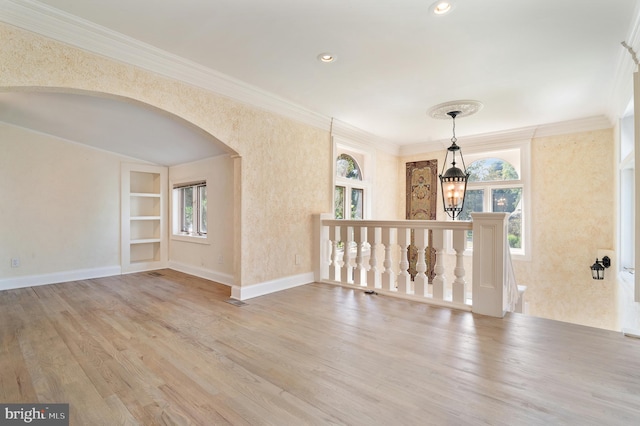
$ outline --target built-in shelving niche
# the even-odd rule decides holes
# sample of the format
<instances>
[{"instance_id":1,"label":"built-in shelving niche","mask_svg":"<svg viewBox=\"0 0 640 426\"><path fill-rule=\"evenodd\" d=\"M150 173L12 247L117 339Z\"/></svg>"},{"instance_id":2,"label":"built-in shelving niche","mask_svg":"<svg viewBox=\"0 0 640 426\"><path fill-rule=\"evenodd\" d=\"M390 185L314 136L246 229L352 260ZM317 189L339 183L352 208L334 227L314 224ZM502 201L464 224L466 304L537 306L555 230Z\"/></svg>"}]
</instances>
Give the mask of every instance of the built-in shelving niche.
<instances>
[{"instance_id":1,"label":"built-in shelving niche","mask_svg":"<svg viewBox=\"0 0 640 426\"><path fill-rule=\"evenodd\" d=\"M159 269L166 267L168 258L167 217L167 169L163 167L134 164L123 164L121 180L122 232L121 236L122 244L122 273Z\"/></svg>"}]
</instances>

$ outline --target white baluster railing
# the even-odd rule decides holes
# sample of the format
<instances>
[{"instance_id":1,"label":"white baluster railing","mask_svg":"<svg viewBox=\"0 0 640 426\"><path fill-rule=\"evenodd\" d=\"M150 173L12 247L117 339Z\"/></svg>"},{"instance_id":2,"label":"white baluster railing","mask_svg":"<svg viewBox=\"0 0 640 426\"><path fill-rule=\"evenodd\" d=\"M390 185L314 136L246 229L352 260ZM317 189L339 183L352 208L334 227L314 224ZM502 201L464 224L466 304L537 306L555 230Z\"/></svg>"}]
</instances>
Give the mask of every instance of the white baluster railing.
<instances>
[{"instance_id":1,"label":"white baluster railing","mask_svg":"<svg viewBox=\"0 0 640 426\"><path fill-rule=\"evenodd\" d=\"M453 301L457 303L464 303L465 295L465 290L466 280L465 282L464 254L466 246L466 242L467 232L462 230L453 230L453 248L456 253L456 265L453 272L454 272L455 279L452 285L452 293Z\"/></svg>"},{"instance_id":2,"label":"white baluster railing","mask_svg":"<svg viewBox=\"0 0 640 426\"><path fill-rule=\"evenodd\" d=\"M396 286L395 279L395 274L392 268L393 265L392 256L393 245L395 244L395 233L393 232L395 228L383 226L381 227L382 235L382 243L384 247L384 261L383 263L384 269L381 275L382 289L389 291L394 291Z\"/></svg>"},{"instance_id":3,"label":"white baluster railing","mask_svg":"<svg viewBox=\"0 0 640 426\"><path fill-rule=\"evenodd\" d=\"M380 243L380 235L379 228L372 226L367 228L367 234L370 246L369 268L367 272L367 279L366 284L369 289L380 288L380 270L378 267L377 250Z\"/></svg>"},{"instance_id":4,"label":"white baluster railing","mask_svg":"<svg viewBox=\"0 0 640 426\"><path fill-rule=\"evenodd\" d=\"M366 280L363 275L366 274L368 267L364 263L363 253L363 249L366 243L362 238L367 235L367 227L353 227L354 240L354 244L356 252L355 261L355 267L353 270L353 281L354 285L359 286L366 285Z\"/></svg>"},{"instance_id":5,"label":"white baluster railing","mask_svg":"<svg viewBox=\"0 0 640 426\"><path fill-rule=\"evenodd\" d=\"M428 229L424 228L414 228L414 243L417 249L417 254L416 269L417 273L414 279L415 295L426 297L428 296L429 282L426 274L427 270L427 265L425 256L428 248Z\"/></svg>"},{"instance_id":6,"label":"white baluster railing","mask_svg":"<svg viewBox=\"0 0 640 426\"><path fill-rule=\"evenodd\" d=\"M397 278L397 291L402 294L411 294L412 290L411 276L408 271L410 265L408 257L408 252L411 241L411 228L398 228L397 233L401 259L399 265L399 274Z\"/></svg>"},{"instance_id":7,"label":"white baluster railing","mask_svg":"<svg viewBox=\"0 0 640 426\"><path fill-rule=\"evenodd\" d=\"M316 281L363 289L373 289L384 294L501 317L506 311L504 301L506 278L505 272L509 258L505 253L509 249L506 237L507 214L503 213L472 213L473 221L380 221L368 220L350 221L329 219L326 214L317 216L319 257L316 270ZM469 230L473 233L472 263L473 267L472 282L467 284L464 260ZM412 283L409 271L408 246L413 243L417 248L416 275ZM434 277L430 283L427 273L429 253L435 251ZM447 271L447 265L455 262L455 266ZM412 231L415 241L410 241ZM444 261L450 256L453 261Z\"/></svg>"},{"instance_id":8,"label":"white baluster railing","mask_svg":"<svg viewBox=\"0 0 640 426\"><path fill-rule=\"evenodd\" d=\"M446 280L444 262L443 255L444 257L444 229L436 229L432 231L433 233L433 245L436 252L436 258L434 268L435 275L433 281L433 295L434 299L440 300L444 299L445 284Z\"/></svg>"}]
</instances>

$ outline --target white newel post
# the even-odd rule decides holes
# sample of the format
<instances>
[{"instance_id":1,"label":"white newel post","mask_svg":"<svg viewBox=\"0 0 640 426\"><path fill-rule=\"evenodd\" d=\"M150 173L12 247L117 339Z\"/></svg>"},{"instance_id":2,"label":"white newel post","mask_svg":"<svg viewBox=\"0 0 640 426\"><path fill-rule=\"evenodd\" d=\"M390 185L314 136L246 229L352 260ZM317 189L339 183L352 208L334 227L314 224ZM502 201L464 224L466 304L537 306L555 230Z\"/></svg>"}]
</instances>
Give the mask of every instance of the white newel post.
<instances>
[{"instance_id":1,"label":"white newel post","mask_svg":"<svg viewBox=\"0 0 640 426\"><path fill-rule=\"evenodd\" d=\"M407 294L409 291L411 283L411 277L408 271L409 266L408 255L408 248L410 244L410 238L411 230L408 228L398 228L397 232L398 242L400 249L401 259L399 264L400 268L399 274L397 280L397 291L402 294Z\"/></svg>"},{"instance_id":2,"label":"white newel post","mask_svg":"<svg viewBox=\"0 0 640 426\"><path fill-rule=\"evenodd\" d=\"M332 262L332 243L330 235L330 226L322 226L322 219L332 219L331 214L318 214L313 217L316 233L316 238L315 245L317 252L314 251L314 259L317 259L318 263L314 263L314 280L317 282L330 278L330 266Z\"/></svg>"},{"instance_id":3,"label":"white newel post","mask_svg":"<svg viewBox=\"0 0 640 426\"><path fill-rule=\"evenodd\" d=\"M428 230L423 228L418 228L414 230L415 239L415 243L417 250L417 254L416 269L417 273L414 279L415 295L420 296L428 296L428 278L425 273L427 268L425 257L425 253L428 240Z\"/></svg>"},{"instance_id":4,"label":"white newel post","mask_svg":"<svg viewBox=\"0 0 640 426\"><path fill-rule=\"evenodd\" d=\"M464 303L465 299L465 290L466 282L464 278L465 274L464 261L464 254L466 247L466 240L467 230L453 230L453 248L456 253L456 265L454 269L455 280L453 281L452 288L452 301L458 303Z\"/></svg>"},{"instance_id":5,"label":"white newel post","mask_svg":"<svg viewBox=\"0 0 640 426\"><path fill-rule=\"evenodd\" d=\"M507 252L508 248L507 233L507 221L508 213L471 213L473 224L473 303L472 312L497 317L503 317L506 311L504 301L506 294L505 285L507 277Z\"/></svg>"}]
</instances>

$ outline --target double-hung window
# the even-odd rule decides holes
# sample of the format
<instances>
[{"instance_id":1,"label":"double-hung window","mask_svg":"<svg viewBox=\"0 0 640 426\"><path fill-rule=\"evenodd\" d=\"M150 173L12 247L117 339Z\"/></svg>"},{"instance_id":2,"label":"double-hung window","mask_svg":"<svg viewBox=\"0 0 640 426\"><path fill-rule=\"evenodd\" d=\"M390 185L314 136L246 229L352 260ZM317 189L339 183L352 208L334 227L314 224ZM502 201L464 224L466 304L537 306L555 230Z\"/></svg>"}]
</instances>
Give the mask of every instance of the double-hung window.
<instances>
[{"instance_id":1,"label":"double-hung window","mask_svg":"<svg viewBox=\"0 0 640 426\"><path fill-rule=\"evenodd\" d=\"M207 189L206 182L202 181L200 182L174 185L173 194L175 220L174 221L174 234L190 236L203 237L207 235Z\"/></svg>"}]
</instances>

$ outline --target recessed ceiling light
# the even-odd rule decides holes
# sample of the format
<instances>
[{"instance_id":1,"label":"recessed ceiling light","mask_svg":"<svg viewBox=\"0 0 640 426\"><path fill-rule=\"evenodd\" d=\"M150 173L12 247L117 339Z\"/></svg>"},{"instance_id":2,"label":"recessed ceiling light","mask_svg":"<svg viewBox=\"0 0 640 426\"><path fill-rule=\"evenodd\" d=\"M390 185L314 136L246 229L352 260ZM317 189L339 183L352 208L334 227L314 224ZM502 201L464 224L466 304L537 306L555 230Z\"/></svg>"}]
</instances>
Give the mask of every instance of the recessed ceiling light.
<instances>
[{"instance_id":1,"label":"recessed ceiling light","mask_svg":"<svg viewBox=\"0 0 640 426\"><path fill-rule=\"evenodd\" d=\"M451 11L453 6L451 2L445 1L438 1L431 6L431 8L434 14L439 15L443 15Z\"/></svg>"},{"instance_id":2,"label":"recessed ceiling light","mask_svg":"<svg viewBox=\"0 0 640 426\"><path fill-rule=\"evenodd\" d=\"M322 54L318 55L318 60L325 63L330 63L336 61L336 56L330 53L320 53Z\"/></svg>"}]
</instances>

